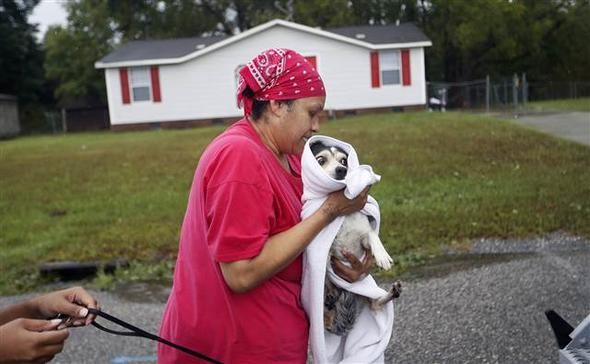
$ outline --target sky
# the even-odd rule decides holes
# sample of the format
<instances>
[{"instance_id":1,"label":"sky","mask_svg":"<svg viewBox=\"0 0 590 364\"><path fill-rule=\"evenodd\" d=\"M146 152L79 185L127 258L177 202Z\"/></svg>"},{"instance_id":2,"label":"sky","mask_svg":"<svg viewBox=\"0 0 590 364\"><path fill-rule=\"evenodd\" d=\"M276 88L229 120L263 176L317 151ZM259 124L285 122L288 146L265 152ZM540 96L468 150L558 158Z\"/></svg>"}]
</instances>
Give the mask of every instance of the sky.
<instances>
[{"instance_id":1,"label":"sky","mask_svg":"<svg viewBox=\"0 0 590 364\"><path fill-rule=\"evenodd\" d=\"M55 24L60 25L65 25L66 23L67 14L63 6L66 0L41 0L37 6L33 10L33 12L29 18L29 23L39 23L37 38L41 41L48 27Z\"/></svg>"}]
</instances>

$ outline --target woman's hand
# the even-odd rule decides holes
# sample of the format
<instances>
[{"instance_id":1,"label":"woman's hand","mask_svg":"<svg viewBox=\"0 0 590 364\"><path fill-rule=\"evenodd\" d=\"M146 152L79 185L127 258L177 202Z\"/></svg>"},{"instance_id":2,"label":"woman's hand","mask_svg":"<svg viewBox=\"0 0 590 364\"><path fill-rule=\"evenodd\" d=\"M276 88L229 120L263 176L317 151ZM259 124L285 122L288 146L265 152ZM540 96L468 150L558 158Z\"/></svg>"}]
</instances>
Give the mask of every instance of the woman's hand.
<instances>
[{"instance_id":1,"label":"woman's hand","mask_svg":"<svg viewBox=\"0 0 590 364\"><path fill-rule=\"evenodd\" d=\"M88 315L88 308L98 309L98 302L85 290L81 287L75 287L67 289L54 292L31 299L29 303L36 314L35 318L51 318L61 314L68 316L72 319L71 326L80 326L90 324L94 318L94 315Z\"/></svg>"},{"instance_id":2,"label":"woman's hand","mask_svg":"<svg viewBox=\"0 0 590 364\"><path fill-rule=\"evenodd\" d=\"M68 329L56 330L61 321L57 319L50 321L46 320L24 319L20 318L0 326L0 363L8 362L31 363L44 363L49 361L57 354L62 351L65 341L69 335Z\"/></svg>"},{"instance_id":3,"label":"woman's hand","mask_svg":"<svg viewBox=\"0 0 590 364\"><path fill-rule=\"evenodd\" d=\"M346 197L343 190L331 193L319 209L332 221L339 216L344 216L361 210L367 202L368 194L370 187L368 185L358 196L351 200Z\"/></svg>"},{"instance_id":4,"label":"woman's hand","mask_svg":"<svg viewBox=\"0 0 590 364\"><path fill-rule=\"evenodd\" d=\"M347 251L341 252L351 265L349 266L333 256L331 259L332 267L335 273L343 279L351 283L363 278L368 274L372 265L374 260L370 251L365 250L364 260L360 261L353 253Z\"/></svg>"}]
</instances>

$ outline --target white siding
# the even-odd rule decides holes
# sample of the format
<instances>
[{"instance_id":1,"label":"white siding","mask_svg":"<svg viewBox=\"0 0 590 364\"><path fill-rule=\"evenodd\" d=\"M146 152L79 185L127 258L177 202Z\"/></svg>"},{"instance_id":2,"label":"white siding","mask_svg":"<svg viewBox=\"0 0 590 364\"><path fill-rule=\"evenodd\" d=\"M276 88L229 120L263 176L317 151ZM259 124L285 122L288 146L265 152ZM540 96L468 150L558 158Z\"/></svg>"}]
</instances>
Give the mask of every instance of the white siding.
<instances>
[{"instance_id":1,"label":"white siding","mask_svg":"<svg viewBox=\"0 0 590 364\"><path fill-rule=\"evenodd\" d=\"M106 69L106 78L111 124L116 125L121 124L234 117L242 116L242 111L236 107L234 71L238 65L244 64L263 49L274 47L292 48L305 56L316 56L318 69L326 84L327 96L326 109L336 110L402 106L425 104L426 100L424 60L423 48L412 48L410 54L412 86L391 85L371 88L370 51L368 49L281 26L276 26L182 64L166 65L159 66L160 85L162 102L132 102L123 106L122 101L118 69Z\"/></svg>"}]
</instances>

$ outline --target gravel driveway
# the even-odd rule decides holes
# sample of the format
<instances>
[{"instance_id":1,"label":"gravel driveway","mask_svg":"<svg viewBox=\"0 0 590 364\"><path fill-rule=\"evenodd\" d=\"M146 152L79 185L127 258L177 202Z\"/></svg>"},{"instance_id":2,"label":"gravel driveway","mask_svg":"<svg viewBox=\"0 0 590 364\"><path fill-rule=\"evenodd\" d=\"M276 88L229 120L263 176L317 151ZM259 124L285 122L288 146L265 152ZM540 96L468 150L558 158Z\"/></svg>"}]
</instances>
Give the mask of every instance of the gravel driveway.
<instances>
[{"instance_id":1,"label":"gravel driveway","mask_svg":"<svg viewBox=\"0 0 590 364\"><path fill-rule=\"evenodd\" d=\"M450 256L445 263L429 265L413 272L404 281L404 291L396 306L394 336L386 355L386 362L407 363L553 363L557 361L557 345L543 311L553 308L575 327L590 311L590 241L561 234L555 234L543 239L501 241L485 240L475 242L471 254ZM54 363L155 363L155 344L149 340L109 335L92 327L74 329L63 353L55 358ZM123 289L121 293L94 292L105 311L151 332L157 333L166 292L148 292L145 287L134 286ZM0 306L7 304L23 297L0 297Z\"/></svg>"}]
</instances>

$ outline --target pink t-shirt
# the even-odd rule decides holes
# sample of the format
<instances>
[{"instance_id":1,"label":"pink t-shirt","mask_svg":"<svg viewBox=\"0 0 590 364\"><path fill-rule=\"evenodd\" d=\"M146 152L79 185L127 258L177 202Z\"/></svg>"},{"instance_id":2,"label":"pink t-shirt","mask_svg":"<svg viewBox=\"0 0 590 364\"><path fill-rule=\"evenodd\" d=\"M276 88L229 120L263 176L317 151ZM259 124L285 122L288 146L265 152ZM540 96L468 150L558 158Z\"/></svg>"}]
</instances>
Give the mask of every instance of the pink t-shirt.
<instances>
[{"instance_id":1,"label":"pink t-shirt","mask_svg":"<svg viewBox=\"0 0 590 364\"><path fill-rule=\"evenodd\" d=\"M212 142L203 154L196 171L182 228L172 290L163 317L159 336L225 363L304 363L307 357L308 321L300 302L302 262L300 257L282 271L251 291L241 294L233 293L226 285L218 263L252 258L258 255L269 237L290 228L300 221L302 187L299 156L289 156L292 173L287 172L265 146L256 132L247 120L243 119L229 128ZM158 363L197 363L196 359L170 347L160 344L158 348Z\"/></svg>"}]
</instances>

